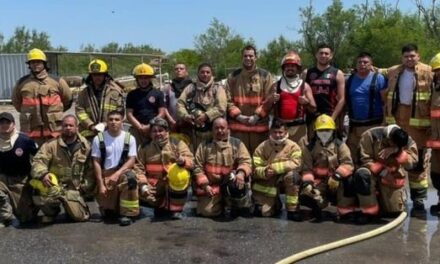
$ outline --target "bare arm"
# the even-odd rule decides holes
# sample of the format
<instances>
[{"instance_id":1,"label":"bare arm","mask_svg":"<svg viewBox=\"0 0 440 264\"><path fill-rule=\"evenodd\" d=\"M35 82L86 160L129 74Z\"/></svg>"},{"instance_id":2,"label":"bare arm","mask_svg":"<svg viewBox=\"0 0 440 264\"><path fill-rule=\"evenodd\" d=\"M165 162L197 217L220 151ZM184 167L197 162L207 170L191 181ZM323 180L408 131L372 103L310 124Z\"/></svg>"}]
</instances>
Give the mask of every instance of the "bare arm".
<instances>
[{"instance_id":1,"label":"bare arm","mask_svg":"<svg viewBox=\"0 0 440 264\"><path fill-rule=\"evenodd\" d=\"M306 107L308 111L313 113L314 112L316 111L316 103L314 99L313 93L309 84L307 83L305 83L304 88L304 96L308 102L308 104L306 104Z\"/></svg>"},{"instance_id":2,"label":"bare arm","mask_svg":"<svg viewBox=\"0 0 440 264\"><path fill-rule=\"evenodd\" d=\"M338 70L337 77L336 76L337 86L337 98L338 102L332 115L332 117L335 121L342 112L345 104L345 78L343 72L340 70Z\"/></svg>"}]
</instances>

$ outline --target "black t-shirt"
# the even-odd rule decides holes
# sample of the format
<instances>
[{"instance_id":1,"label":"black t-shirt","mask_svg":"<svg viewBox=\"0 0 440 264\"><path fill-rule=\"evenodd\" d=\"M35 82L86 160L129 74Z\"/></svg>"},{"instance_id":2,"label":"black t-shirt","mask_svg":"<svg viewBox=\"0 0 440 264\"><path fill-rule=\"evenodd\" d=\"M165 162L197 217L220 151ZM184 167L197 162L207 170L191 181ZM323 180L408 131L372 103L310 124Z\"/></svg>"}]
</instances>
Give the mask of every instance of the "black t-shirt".
<instances>
[{"instance_id":1,"label":"black t-shirt","mask_svg":"<svg viewBox=\"0 0 440 264\"><path fill-rule=\"evenodd\" d=\"M317 113L321 114L325 114L332 115L332 114L337 103L337 83L336 78L338 69L330 65L325 71L321 71L315 67L310 69L307 71L306 82L310 85L317 107Z\"/></svg>"},{"instance_id":2,"label":"black t-shirt","mask_svg":"<svg viewBox=\"0 0 440 264\"><path fill-rule=\"evenodd\" d=\"M37 147L34 141L24 134L20 133L12 149L8 151L4 152L0 152L0 173L9 176L24 176L29 175L31 168L31 156L35 155L37 151Z\"/></svg>"},{"instance_id":3,"label":"black t-shirt","mask_svg":"<svg viewBox=\"0 0 440 264\"><path fill-rule=\"evenodd\" d=\"M133 110L133 115L140 123L144 124L148 124L149 121L157 115L160 107L165 107L164 97L163 93L159 90L150 86L147 88L138 88L129 92L127 96L126 107Z\"/></svg>"}]
</instances>

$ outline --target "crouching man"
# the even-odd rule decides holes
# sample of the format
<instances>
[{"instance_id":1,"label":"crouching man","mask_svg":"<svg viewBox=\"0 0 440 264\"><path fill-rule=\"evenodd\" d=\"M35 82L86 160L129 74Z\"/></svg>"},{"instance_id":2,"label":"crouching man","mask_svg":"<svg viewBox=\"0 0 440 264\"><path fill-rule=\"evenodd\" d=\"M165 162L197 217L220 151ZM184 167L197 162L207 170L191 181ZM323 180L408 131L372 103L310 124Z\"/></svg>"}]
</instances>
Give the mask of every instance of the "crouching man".
<instances>
[{"instance_id":1,"label":"crouching man","mask_svg":"<svg viewBox=\"0 0 440 264\"><path fill-rule=\"evenodd\" d=\"M418 164L418 153L416 143L407 135L409 134L396 125L388 125L390 126L373 128L368 130L362 135L360 143L360 159L361 167L353 174L353 182L359 201L359 206L363 214L361 222L365 223L375 218L380 213L387 215L397 214L405 210L406 194L404 187L405 183L405 170L409 170Z\"/></svg>"},{"instance_id":2,"label":"crouching man","mask_svg":"<svg viewBox=\"0 0 440 264\"><path fill-rule=\"evenodd\" d=\"M90 145L87 140L78 133L78 121L74 115L68 115L63 118L61 136L51 140L43 144L34 158L32 165L32 179L30 183L35 189L33 200L36 205L43 211L44 215L42 219L43 224L53 223L60 210L60 206L63 206L68 217L74 221L87 221L90 216L89 209L82 196L90 181L91 164L88 158L90 151Z\"/></svg>"},{"instance_id":3,"label":"crouching man","mask_svg":"<svg viewBox=\"0 0 440 264\"><path fill-rule=\"evenodd\" d=\"M92 153L94 169L98 188L97 202L98 202L100 211L104 218L110 218L119 217L119 221L120 225L125 226L130 225L139 214L139 209L138 188L136 174L132 171L136 157L136 143L134 137L122 130L123 126L123 114L117 111L111 111L107 116L107 130L102 133L98 133L93 140L92 147Z\"/></svg>"},{"instance_id":4,"label":"crouching man","mask_svg":"<svg viewBox=\"0 0 440 264\"><path fill-rule=\"evenodd\" d=\"M197 214L207 217L215 217L220 216L225 213L232 217L241 215L246 217L250 215L251 201L249 191L249 176L251 173L251 157L245 145L238 139L230 136L230 132L227 121L224 118L220 117L213 121L213 139L202 142L197 149L195 157L195 167L194 171L195 179L195 191L198 198L197 207Z\"/></svg>"},{"instance_id":5,"label":"crouching man","mask_svg":"<svg viewBox=\"0 0 440 264\"><path fill-rule=\"evenodd\" d=\"M338 211L340 214L340 202L336 200L337 193L341 193L348 178L352 173L354 169L352 158L348 146L336 137L335 133L336 129L335 122L330 116L324 114L317 117L315 124L315 131L314 136L311 141L303 151L302 187L299 199L300 204L311 208L316 221L322 221L322 209L328 206L329 202L331 202L338 206Z\"/></svg>"},{"instance_id":6,"label":"crouching man","mask_svg":"<svg viewBox=\"0 0 440 264\"><path fill-rule=\"evenodd\" d=\"M145 202L150 206L154 208L154 216L157 218L169 218L177 220L182 218L182 212L187 199L187 191L190 181L190 171L193 166L193 155L186 144L182 141L169 137L169 125L165 119L159 117L155 117L150 121L151 135L151 140L143 145L138 152L138 159L136 165L136 170L140 183L140 199Z\"/></svg>"},{"instance_id":7,"label":"crouching man","mask_svg":"<svg viewBox=\"0 0 440 264\"><path fill-rule=\"evenodd\" d=\"M259 216L273 216L278 214L282 208L282 204L278 194L284 189L286 196L286 207L288 219L298 221L300 218L298 204L298 197L300 182L300 178L299 171L301 167L301 150L298 144L289 139L287 126L280 119L275 119L272 123L269 133L269 139L261 143L256 149L253 157L255 170L253 178L254 181L252 187L253 192L252 197L255 204L254 211L254 215Z\"/></svg>"}]
</instances>

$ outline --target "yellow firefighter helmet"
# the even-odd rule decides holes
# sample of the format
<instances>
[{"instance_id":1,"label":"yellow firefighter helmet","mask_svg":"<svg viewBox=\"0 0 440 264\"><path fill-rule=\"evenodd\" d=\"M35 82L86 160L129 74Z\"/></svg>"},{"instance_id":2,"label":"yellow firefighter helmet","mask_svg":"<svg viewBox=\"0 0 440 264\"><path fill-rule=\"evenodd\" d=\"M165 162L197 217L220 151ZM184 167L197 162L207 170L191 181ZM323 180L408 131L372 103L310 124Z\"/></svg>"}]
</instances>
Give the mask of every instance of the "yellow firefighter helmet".
<instances>
[{"instance_id":1,"label":"yellow firefighter helmet","mask_svg":"<svg viewBox=\"0 0 440 264\"><path fill-rule=\"evenodd\" d=\"M135 77L140 76L150 76L150 77L154 76L154 69L149 65L145 63L144 63L137 65L133 70L133 74Z\"/></svg>"},{"instance_id":2,"label":"yellow firefighter helmet","mask_svg":"<svg viewBox=\"0 0 440 264\"><path fill-rule=\"evenodd\" d=\"M27 55L27 63L31 62L29 61L33 61L37 60L47 62L47 58L45 54L42 50L35 48L31 50L30 50Z\"/></svg>"},{"instance_id":3,"label":"yellow firefighter helmet","mask_svg":"<svg viewBox=\"0 0 440 264\"><path fill-rule=\"evenodd\" d=\"M298 53L294 51L290 51L284 56L281 62L281 67L284 67L284 65L289 64L294 64L300 67L302 66L301 63L301 59Z\"/></svg>"},{"instance_id":4,"label":"yellow firefighter helmet","mask_svg":"<svg viewBox=\"0 0 440 264\"><path fill-rule=\"evenodd\" d=\"M168 173L168 182L171 189L177 191L181 191L185 190L188 186L190 181L190 174L188 170L179 166L175 163L173 163L170 167Z\"/></svg>"},{"instance_id":5,"label":"yellow firefighter helmet","mask_svg":"<svg viewBox=\"0 0 440 264\"><path fill-rule=\"evenodd\" d=\"M108 71L108 67L106 63L102 60L98 59L94 59L89 63L88 68L89 73L107 73Z\"/></svg>"},{"instance_id":6,"label":"yellow firefighter helmet","mask_svg":"<svg viewBox=\"0 0 440 264\"><path fill-rule=\"evenodd\" d=\"M51 187L46 187L41 180L37 179L31 179L29 183L34 189L38 190L41 196L57 196L60 192L60 190L57 177L54 173L49 173L49 178L52 185Z\"/></svg>"},{"instance_id":7,"label":"yellow firefighter helmet","mask_svg":"<svg viewBox=\"0 0 440 264\"><path fill-rule=\"evenodd\" d=\"M440 69L440 53L438 53L431 59L430 64L431 68L432 66L432 70L435 70Z\"/></svg>"},{"instance_id":8,"label":"yellow firefighter helmet","mask_svg":"<svg viewBox=\"0 0 440 264\"><path fill-rule=\"evenodd\" d=\"M332 130L336 130L336 126L334 120L329 115L323 114L319 116L318 116L315 122L315 129L316 131L321 130L325 130L327 129Z\"/></svg>"}]
</instances>

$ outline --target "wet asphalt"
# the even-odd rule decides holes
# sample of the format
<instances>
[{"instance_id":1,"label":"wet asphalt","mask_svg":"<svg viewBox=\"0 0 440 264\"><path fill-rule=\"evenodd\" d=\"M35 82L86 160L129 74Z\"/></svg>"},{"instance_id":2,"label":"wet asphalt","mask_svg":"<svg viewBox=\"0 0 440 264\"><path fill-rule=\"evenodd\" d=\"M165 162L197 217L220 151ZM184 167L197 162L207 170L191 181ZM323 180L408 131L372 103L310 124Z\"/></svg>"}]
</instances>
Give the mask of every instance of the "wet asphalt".
<instances>
[{"instance_id":1,"label":"wet asphalt","mask_svg":"<svg viewBox=\"0 0 440 264\"><path fill-rule=\"evenodd\" d=\"M53 225L45 226L37 224L21 228L16 221L9 227L0 229L0 263L211 263L273 263L300 251L372 230L392 220L386 219L380 223L364 225L335 223L330 215L321 223L314 223L308 220L299 223L286 220L285 213L277 218L261 218L211 219L196 217L193 212L196 202L190 201L185 208L186 218L177 221L165 220L154 220L151 208L142 207L142 217L128 227L120 227L117 222L109 223L101 222L95 202L88 202L94 218L89 222L81 223L70 223L62 213ZM426 206L428 210L427 219L407 218L401 226L383 235L352 245L317 255L301 261L299 263L427 263L440 263L440 238L438 217L429 214L429 206L437 202L437 193L430 189ZM18 118L10 106L1 106L0 111L11 111Z\"/></svg>"}]
</instances>

